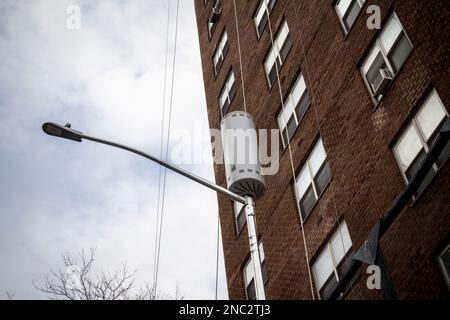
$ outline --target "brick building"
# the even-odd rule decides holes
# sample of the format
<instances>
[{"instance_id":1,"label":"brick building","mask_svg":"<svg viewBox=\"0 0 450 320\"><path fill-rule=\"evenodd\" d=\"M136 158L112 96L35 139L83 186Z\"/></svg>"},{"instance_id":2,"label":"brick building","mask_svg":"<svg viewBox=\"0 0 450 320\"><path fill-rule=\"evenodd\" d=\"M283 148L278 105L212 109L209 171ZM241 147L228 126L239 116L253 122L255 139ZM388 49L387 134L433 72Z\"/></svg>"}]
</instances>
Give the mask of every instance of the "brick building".
<instances>
[{"instance_id":1,"label":"brick building","mask_svg":"<svg viewBox=\"0 0 450 320\"><path fill-rule=\"evenodd\" d=\"M449 145L441 152L418 189L379 237L377 265L382 267L382 290L367 288L367 263L362 264L343 286L338 286L348 274L355 252L365 243L374 227L408 187L426 158L450 112L450 3L445 0L339 0L304 1L300 0L238 0L235 9L233 0L196 0L195 5L210 126L218 129L223 114L243 109L242 79L244 79L247 110L255 119L258 128L280 129L280 169L276 175L266 177L267 192L257 203L257 227L262 255L266 296L271 299L329 299L338 289L338 297L346 299L428 299L449 297L450 255L450 167L446 162L450 151ZM247 268L249 253L245 216L239 211L240 206L219 195L220 214L228 288L231 299L245 299L254 297L251 269ZM372 17L371 5L377 5L381 13L381 29L368 28L367 21ZM226 186L224 167L215 165L216 182ZM241 47L242 75L238 43Z\"/></svg>"}]
</instances>

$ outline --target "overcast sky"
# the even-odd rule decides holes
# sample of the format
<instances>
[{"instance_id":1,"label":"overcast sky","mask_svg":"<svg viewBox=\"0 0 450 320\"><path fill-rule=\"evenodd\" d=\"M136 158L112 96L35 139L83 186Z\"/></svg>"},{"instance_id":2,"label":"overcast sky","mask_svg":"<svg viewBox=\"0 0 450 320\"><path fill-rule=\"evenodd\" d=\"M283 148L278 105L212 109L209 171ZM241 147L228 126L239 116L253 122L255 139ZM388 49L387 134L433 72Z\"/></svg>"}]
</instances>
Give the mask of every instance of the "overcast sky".
<instances>
[{"instance_id":1,"label":"overcast sky","mask_svg":"<svg viewBox=\"0 0 450 320\"><path fill-rule=\"evenodd\" d=\"M137 285L152 281L159 167L149 161L126 152L90 142L78 143L49 137L42 132L41 126L44 121L71 122L73 129L133 146L158 156L160 150L164 71L166 19L168 0L104 0L100 1L30 0L0 0L0 298L6 298L5 291L13 292L18 299L46 298L32 286L32 280L41 281L50 269L61 267L61 254L67 250L73 253L93 247L97 249L96 270L116 270L124 260L130 269L137 269ZM169 172L167 182L165 219L162 239L159 283L162 291L173 293L177 282L186 299L214 299L215 290L217 215L216 193ZM193 0L181 0L172 125L174 138L169 145L181 147L177 137L194 135L194 129L201 133L191 145L196 147L193 152L209 152L209 135ZM81 7L81 30L70 30L66 27L67 9L72 3ZM183 165L188 169L210 180L214 180L211 159L200 165ZM227 298L222 257L220 263L219 298ZM173 28L171 28L171 51L173 46ZM173 9L171 21L173 26L175 17Z\"/></svg>"}]
</instances>

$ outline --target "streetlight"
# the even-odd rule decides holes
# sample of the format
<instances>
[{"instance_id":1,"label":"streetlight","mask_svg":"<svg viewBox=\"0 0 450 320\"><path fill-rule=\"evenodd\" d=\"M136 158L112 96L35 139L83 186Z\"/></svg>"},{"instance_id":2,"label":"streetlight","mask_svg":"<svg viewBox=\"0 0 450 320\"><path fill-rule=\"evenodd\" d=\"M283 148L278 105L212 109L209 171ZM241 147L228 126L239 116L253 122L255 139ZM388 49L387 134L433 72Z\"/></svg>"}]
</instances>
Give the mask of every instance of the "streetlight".
<instances>
[{"instance_id":1,"label":"streetlight","mask_svg":"<svg viewBox=\"0 0 450 320\"><path fill-rule=\"evenodd\" d=\"M49 135L74 141L80 142L84 139L118 148L134 153L150 160L185 177L219 193L224 195L234 201L244 204L246 213L250 251L253 267L256 296L258 300L265 300L264 284L261 267L259 249L257 238L255 219L255 206L253 197L249 196L244 197L194 174L174 165L143 152L125 145L86 135L79 131L72 129L70 124L62 125L51 122L45 122L42 127L43 131Z\"/></svg>"}]
</instances>

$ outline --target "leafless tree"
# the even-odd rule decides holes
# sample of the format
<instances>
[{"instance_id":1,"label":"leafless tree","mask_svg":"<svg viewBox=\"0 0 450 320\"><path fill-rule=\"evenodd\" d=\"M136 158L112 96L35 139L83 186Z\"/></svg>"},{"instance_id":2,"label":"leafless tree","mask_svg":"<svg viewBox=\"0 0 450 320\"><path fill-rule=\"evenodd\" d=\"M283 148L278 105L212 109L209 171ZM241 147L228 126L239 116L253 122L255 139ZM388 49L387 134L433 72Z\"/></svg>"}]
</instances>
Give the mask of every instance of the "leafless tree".
<instances>
[{"instance_id":1,"label":"leafless tree","mask_svg":"<svg viewBox=\"0 0 450 320\"><path fill-rule=\"evenodd\" d=\"M7 291L6 290L6 295L9 301L10 300L14 300L14 297L15 295Z\"/></svg>"},{"instance_id":2,"label":"leafless tree","mask_svg":"<svg viewBox=\"0 0 450 320\"><path fill-rule=\"evenodd\" d=\"M174 298L156 291L153 286L146 284L144 288L139 290L137 294L131 294L135 281L134 277L136 272L129 272L126 263L122 265L121 269L113 273L105 272L95 276L91 275L95 256L95 249L90 249L87 254L83 249L79 254L79 260L68 252L63 254L62 258L65 269L56 271L50 270L50 274L45 277L43 286L40 286L33 282L34 287L42 292L46 293L50 299L57 300L129 300L133 299L140 300L179 299L183 298L179 291L178 286Z\"/></svg>"}]
</instances>

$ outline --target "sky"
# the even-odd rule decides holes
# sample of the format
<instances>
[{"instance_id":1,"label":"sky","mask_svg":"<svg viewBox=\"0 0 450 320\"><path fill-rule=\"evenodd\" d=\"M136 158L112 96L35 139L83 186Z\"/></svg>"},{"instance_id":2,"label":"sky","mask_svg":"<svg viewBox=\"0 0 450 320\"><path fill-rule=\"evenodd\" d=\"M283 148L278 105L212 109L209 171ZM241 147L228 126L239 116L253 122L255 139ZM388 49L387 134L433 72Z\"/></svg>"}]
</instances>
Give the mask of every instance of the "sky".
<instances>
[{"instance_id":1,"label":"sky","mask_svg":"<svg viewBox=\"0 0 450 320\"><path fill-rule=\"evenodd\" d=\"M40 284L49 270L62 268L61 254L66 251L76 254L83 249L96 248L95 272L117 270L125 260L130 270L136 270L136 288L153 279L153 270L159 170L156 164L127 152L87 141L81 143L45 136L41 128L43 122L71 123L73 128L87 134L126 144L157 156L160 152L163 109L164 66L168 0L106 0L100 1L78 0L1 0L0 8L0 299L6 299L6 290L14 295L16 299L46 299L45 295L34 289L32 280ZM215 299L217 219L217 197L215 192L168 171L160 261L159 288L166 293L173 293L177 284L186 299ZM203 161L197 164L183 163L182 167L214 182L200 55L193 1L181 0L180 4L169 159L178 158L181 149L187 155L204 154ZM228 299L222 251L220 246L219 275L219 298ZM80 7L80 29L71 29L67 27L69 5ZM173 55L176 0L172 0L169 58Z\"/></svg>"}]
</instances>

